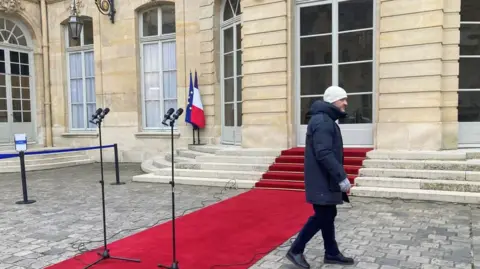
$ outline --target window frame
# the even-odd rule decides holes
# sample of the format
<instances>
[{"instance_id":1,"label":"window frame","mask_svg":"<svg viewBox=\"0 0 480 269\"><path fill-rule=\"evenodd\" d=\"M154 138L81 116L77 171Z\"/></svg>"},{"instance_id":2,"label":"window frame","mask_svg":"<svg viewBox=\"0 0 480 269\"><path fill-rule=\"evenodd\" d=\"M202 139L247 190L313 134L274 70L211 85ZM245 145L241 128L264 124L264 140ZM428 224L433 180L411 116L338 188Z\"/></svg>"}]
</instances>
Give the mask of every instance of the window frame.
<instances>
[{"instance_id":1,"label":"window frame","mask_svg":"<svg viewBox=\"0 0 480 269\"><path fill-rule=\"evenodd\" d=\"M460 71L460 59L480 59L480 53L476 55L463 55L462 56L460 47L461 45L461 39L460 37L459 44L459 73ZM478 21L462 21L460 15L460 26L459 31L461 36L461 26L464 25L480 25L480 17ZM458 78L459 79L458 84L459 82L459 88L458 90L463 92L480 91L480 88L460 88L461 83L460 80L460 72ZM461 16L461 12L460 10L460 14Z\"/></svg>"},{"instance_id":2,"label":"window frame","mask_svg":"<svg viewBox=\"0 0 480 269\"><path fill-rule=\"evenodd\" d=\"M376 56L376 39L377 31L375 28L377 24L375 10L376 5L375 0L372 0L373 10L371 27L340 31L339 28L339 4L343 2L349 2L353 0L297 0L296 7L296 14L300 14L300 9L305 8L326 5L331 5L332 9L332 27L331 31L327 33L308 35L302 36L300 30L300 15L296 18L295 29L295 71L295 83L298 93L296 94L298 99L296 102L298 106L296 120L299 126L301 125L302 117L300 110L301 106L301 102L303 98L323 98L323 93L304 95L301 94L301 69L307 67L311 68L331 66L332 78L332 86L339 86L340 80L339 73L340 67L353 64L371 63L372 67L372 91L352 92L347 93L349 96L358 95L370 95L372 99L372 116L371 123L364 124L373 124L376 119L375 110L376 76L377 69ZM339 62L339 38L341 34L345 34L359 32L372 31L372 56L371 60L367 60L343 62ZM332 52L332 62L327 64L301 65L301 38L317 37L318 36L331 36ZM351 125L361 125L361 123L354 123Z\"/></svg>"},{"instance_id":3,"label":"window frame","mask_svg":"<svg viewBox=\"0 0 480 269\"><path fill-rule=\"evenodd\" d=\"M159 58L157 59L160 66L159 77L159 86L160 96L158 101L160 101L160 106L159 110L164 114L165 108L165 102L175 100L178 108L178 84L175 90L176 92L176 98L165 98L164 89L164 78L163 73L175 71L176 77L178 73L178 69L176 55L177 48L176 35L176 26L174 33L162 34L163 20L162 7L167 6L173 6L175 12L175 8L174 4L164 4L140 11L138 25L139 26L140 66L141 89L142 115L142 130L149 131L168 131L170 127L161 125L150 127L147 126L147 109L146 104L147 100L146 97L145 78L144 45L158 44L158 51ZM143 18L144 14L155 9L157 13L158 30L157 35L151 36L143 36L144 24ZM163 47L165 43L169 43L174 41L175 47L175 70L164 70L163 63ZM175 124L174 129L177 129L177 124Z\"/></svg>"},{"instance_id":4,"label":"window frame","mask_svg":"<svg viewBox=\"0 0 480 269\"><path fill-rule=\"evenodd\" d=\"M70 37L68 29L68 24L64 28L65 43L66 65L67 77L68 101L69 129L70 131L89 132L93 132L96 130L96 126L91 126L89 122L88 108L88 104L93 104L87 101L86 77L85 70L85 54L91 52L93 53L95 61L94 48L94 43L92 44L84 45L84 27L82 30L80 37L80 45L78 46L70 47ZM78 53L82 54L81 55L82 68L83 104L82 102L85 117L84 122L84 128L79 128L73 127L72 99L71 84L70 55ZM96 89L95 62L94 65L93 67L94 71L94 76L93 76L95 83L94 82L95 91L96 93ZM95 110L97 107L97 102L95 97ZM92 34L93 32L93 22L92 24ZM91 19L88 20L92 21Z\"/></svg>"}]
</instances>

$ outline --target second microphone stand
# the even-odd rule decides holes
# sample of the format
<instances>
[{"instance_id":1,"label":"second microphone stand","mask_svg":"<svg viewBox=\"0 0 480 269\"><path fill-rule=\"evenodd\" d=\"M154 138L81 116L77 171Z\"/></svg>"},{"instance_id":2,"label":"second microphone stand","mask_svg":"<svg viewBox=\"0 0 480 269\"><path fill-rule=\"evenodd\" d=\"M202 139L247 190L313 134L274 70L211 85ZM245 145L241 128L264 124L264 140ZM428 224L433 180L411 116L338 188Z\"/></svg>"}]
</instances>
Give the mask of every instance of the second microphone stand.
<instances>
[{"instance_id":1,"label":"second microphone stand","mask_svg":"<svg viewBox=\"0 0 480 269\"><path fill-rule=\"evenodd\" d=\"M163 122L161 123L166 126L170 126L171 132L171 158L172 176L172 180L169 182L171 186L172 211L172 234L173 254L173 258L172 265L168 266L159 264L158 267L168 269L179 269L178 262L176 258L176 247L175 214L175 191L174 170L175 166L174 159L174 128L175 122L178 118L183 112L183 108L179 108L175 114L170 117L170 116L174 110L171 107L167 113ZM169 124L166 124L166 120L170 120Z\"/></svg>"},{"instance_id":2,"label":"second microphone stand","mask_svg":"<svg viewBox=\"0 0 480 269\"><path fill-rule=\"evenodd\" d=\"M99 263L104 260L109 259L113 259L126 261L135 262L139 263L141 261L137 259L131 259L111 256L107 247L106 228L106 218L105 199L104 182L103 159L103 151L102 138L101 127L103 120L106 115L111 110L108 108L103 109L99 108L93 116L90 122L97 125L99 130L100 155L101 171L101 181L100 179L102 198L103 220L103 237L104 241L103 252L97 254L101 257L95 262L89 265L84 268L85 269L89 268Z\"/></svg>"}]
</instances>

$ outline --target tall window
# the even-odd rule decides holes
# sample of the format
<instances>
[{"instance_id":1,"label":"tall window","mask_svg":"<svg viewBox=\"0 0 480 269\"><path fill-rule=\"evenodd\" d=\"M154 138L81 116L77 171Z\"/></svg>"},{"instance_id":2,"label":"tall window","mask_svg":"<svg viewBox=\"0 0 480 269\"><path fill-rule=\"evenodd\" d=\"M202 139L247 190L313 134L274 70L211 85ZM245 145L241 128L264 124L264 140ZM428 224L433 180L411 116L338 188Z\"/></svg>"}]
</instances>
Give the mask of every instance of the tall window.
<instances>
[{"instance_id":1,"label":"tall window","mask_svg":"<svg viewBox=\"0 0 480 269\"><path fill-rule=\"evenodd\" d=\"M0 143L7 143L12 142L13 133L25 133L30 140L35 140L35 111L34 107L35 101L33 77L34 77L32 57L33 59L33 51L31 47L31 39L28 30L20 22L10 18L0 18Z\"/></svg>"},{"instance_id":2,"label":"tall window","mask_svg":"<svg viewBox=\"0 0 480 269\"><path fill-rule=\"evenodd\" d=\"M458 117L458 122L480 122L480 77L479 73L480 65L480 1L476 0L462 0L461 3L460 48L459 71L459 94Z\"/></svg>"},{"instance_id":3,"label":"tall window","mask_svg":"<svg viewBox=\"0 0 480 269\"><path fill-rule=\"evenodd\" d=\"M240 143L240 139L242 122L242 61L241 16L240 0L225 0L224 5L221 24L222 28L222 69L223 121L222 140L226 143Z\"/></svg>"},{"instance_id":4,"label":"tall window","mask_svg":"<svg viewBox=\"0 0 480 269\"><path fill-rule=\"evenodd\" d=\"M70 130L90 130L96 127L94 124L88 122L90 115L94 114L96 109L95 72L95 67L93 47L93 25L91 20L85 19L80 39L76 40L71 38L67 27L65 27L67 48L67 62L69 86L69 98Z\"/></svg>"},{"instance_id":5,"label":"tall window","mask_svg":"<svg viewBox=\"0 0 480 269\"><path fill-rule=\"evenodd\" d=\"M166 4L146 11L141 14L140 22L141 44L142 55L141 59L142 63L142 85L143 127L146 129L157 129L163 127L161 123L163 116L168 109L172 108L177 109L176 57L175 29L175 11L174 4Z\"/></svg>"},{"instance_id":6,"label":"tall window","mask_svg":"<svg viewBox=\"0 0 480 269\"><path fill-rule=\"evenodd\" d=\"M299 6L299 18L297 23L299 27L298 54L298 69L300 97L300 121L303 126L309 122L305 116L314 100L321 99L326 88L332 85L337 85L344 88L348 93L348 99L349 105L347 109L348 117L340 121L340 123L372 123L373 62L373 0L352 0L342 1L335 0L327 2L311 3Z\"/></svg>"}]
</instances>

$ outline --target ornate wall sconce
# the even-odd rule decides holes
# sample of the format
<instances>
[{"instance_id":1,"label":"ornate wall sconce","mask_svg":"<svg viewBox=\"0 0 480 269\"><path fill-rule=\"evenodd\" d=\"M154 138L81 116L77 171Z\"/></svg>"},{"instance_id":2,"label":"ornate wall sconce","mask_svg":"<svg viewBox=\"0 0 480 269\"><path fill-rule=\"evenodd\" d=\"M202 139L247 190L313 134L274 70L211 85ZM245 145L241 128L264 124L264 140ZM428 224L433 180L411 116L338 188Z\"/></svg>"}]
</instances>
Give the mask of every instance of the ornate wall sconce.
<instances>
[{"instance_id":1,"label":"ornate wall sconce","mask_svg":"<svg viewBox=\"0 0 480 269\"><path fill-rule=\"evenodd\" d=\"M68 28L71 38L75 40L79 38L82 31L83 26L83 22L81 18L78 14L76 0L73 0L73 3L71 15L69 18L68 24L69 24ZM103 15L107 15L112 23L113 25L114 21L116 12L114 6L114 0L95 0L95 3L98 9Z\"/></svg>"}]
</instances>

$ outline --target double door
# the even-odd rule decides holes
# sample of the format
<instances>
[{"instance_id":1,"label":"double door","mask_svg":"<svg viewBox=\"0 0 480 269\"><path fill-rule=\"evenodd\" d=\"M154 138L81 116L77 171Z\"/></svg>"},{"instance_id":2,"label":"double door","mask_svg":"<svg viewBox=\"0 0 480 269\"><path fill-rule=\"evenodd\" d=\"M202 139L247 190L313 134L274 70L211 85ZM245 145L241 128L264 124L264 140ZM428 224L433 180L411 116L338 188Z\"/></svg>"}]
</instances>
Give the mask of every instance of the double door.
<instances>
[{"instance_id":1,"label":"double door","mask_svg":"<svg viewBox=\"0 0 480 269\"><path fill-rule=\"evenodd\" d=\"M222 144L229 144L240 145L242 140L241 130L242 124L242 60L241 37L241 25L239 22L231 26L225 27L222 31L222 39L223 43L222 50L222 130Z\"/></svg>"},{"instance_id":2,"label":"double door","mask_svg":"<svg viewBox=\"0 0 480 269\"><path fill-rule=\"evenodd\" d=\"M305 138L308 122L306 115L315 100L322 100L325 89L333 85L342 87L348 92L347 118L339 120L339 125L342 132L344 145L351 147L371 147L373 143L373 97L375 81L374 62L375 49L374 34L375 25L374 20L375 0L341 0L319 1L296 1L301 2L296 6L295 71L296 104L297 142L299 146L305 145Z\"/></svg>"},{"instance_id":3,"label":"double door","mask_svg":"<svg viewBox=\"0 0 480 269\"><path fill-rule=\"evenodd\" d=\"M34 140L34 117L32 105L32 93L33 85L31 77L31 53L27 52L4 48L0 48L0 144L14 143L14 134L21 133L26 133L28 141Z\"/></svg>"}]
</instances>

